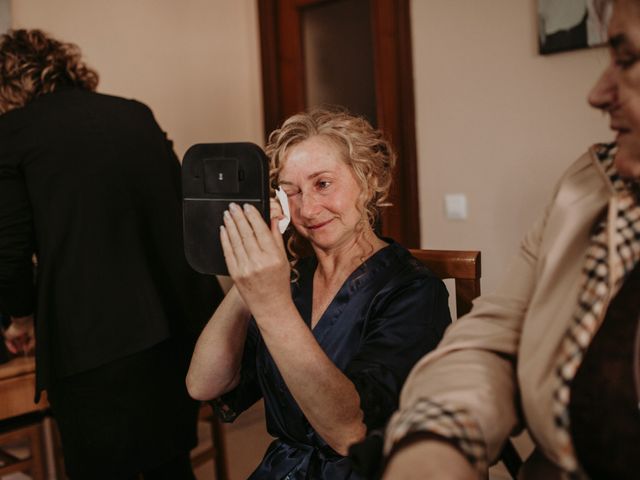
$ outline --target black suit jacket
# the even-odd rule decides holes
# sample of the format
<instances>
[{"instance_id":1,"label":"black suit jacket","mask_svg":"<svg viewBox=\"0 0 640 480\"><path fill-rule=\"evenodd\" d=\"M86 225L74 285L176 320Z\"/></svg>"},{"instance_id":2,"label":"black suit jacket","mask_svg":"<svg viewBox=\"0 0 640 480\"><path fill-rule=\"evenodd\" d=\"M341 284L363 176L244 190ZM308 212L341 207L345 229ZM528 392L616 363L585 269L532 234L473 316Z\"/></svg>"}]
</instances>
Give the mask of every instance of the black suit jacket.
<instances>
[{"instance_id":1,"label":"black suit jacket","mask_svg":"<svg viewBox=\"0 0 640 480\"><path fill-rule=\"evenodd\" d=\"M37 363L38 389L46 388L57 378L85 371L150 347L180 332L197 331L209 317L222 295L215 277L206 277L193 272L184 259L182 232L180 165L167 138L156 122L150 109L140 102L68 88L39 97L24 107L0 116L0 310L15 316L36 312ZM32 253L37 255L37 285L33 286Z\"/></svg>"}]
</instances>

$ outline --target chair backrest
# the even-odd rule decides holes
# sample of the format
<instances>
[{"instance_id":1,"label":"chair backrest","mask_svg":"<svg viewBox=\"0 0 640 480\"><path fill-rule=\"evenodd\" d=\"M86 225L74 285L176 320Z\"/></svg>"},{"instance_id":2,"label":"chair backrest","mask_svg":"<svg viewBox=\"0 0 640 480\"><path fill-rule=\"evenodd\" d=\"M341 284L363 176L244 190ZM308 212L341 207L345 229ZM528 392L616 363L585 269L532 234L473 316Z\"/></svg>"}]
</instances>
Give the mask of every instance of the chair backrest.
<instances>
[{"instance_id":1,"label":"chair backrest","mask_svg":"<svg viewBox=\"0 0 640 480\"><path fill-rule=\"evenodd\" d=\"M411 253L441 279L455 279L455 294L457 318L471 311L473 299L480 295L481 261L481 253L476 251L437 250L411 249Z\"/></svg>"}]
</instances>

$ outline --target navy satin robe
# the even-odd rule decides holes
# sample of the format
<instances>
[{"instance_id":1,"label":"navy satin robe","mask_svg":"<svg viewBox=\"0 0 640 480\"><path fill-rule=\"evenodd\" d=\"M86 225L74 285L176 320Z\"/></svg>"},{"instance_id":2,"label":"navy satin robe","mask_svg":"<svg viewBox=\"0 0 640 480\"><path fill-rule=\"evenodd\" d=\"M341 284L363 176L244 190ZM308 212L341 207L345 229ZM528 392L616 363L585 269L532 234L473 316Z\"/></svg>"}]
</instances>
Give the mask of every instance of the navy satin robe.
<instances>
[{"instance_id":1,"label":"navy satin robe","mask_svg":"<svg viewBox=\"0 0 640 480\"><path fill-rule=\"evenodd\" d=\"M392 243L376 253L350 275L313 329L315 339L334 363L354 384L360 396L365 423L369 431L383 426L397 406L400 390L412 366L425 354L437 345L450 321L447 289L441 281L397 243ZM237 415L263 397L265 402L267 429L276 439L269 447L263 460L249 479L326 479L335 480L360 478L351 470L349 459L336 453L312 428L289 391L260 335L256 323L251 321L245 346L240 385L212 403L224 421L233 421ZM313 276L317 263L314 257L299 261L296 267L300 275L298 282L292 284L293 299L303 320L309 325L311 321Z\"/></svg>"}]
</instances>

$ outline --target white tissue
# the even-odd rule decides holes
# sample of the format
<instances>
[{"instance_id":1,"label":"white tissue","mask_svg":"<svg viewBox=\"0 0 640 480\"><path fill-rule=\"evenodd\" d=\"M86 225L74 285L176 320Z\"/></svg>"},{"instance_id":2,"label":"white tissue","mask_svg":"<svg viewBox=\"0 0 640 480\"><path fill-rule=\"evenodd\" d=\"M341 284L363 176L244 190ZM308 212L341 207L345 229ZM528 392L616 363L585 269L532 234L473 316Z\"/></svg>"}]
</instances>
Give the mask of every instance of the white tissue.
<instances>
[{"instance_id":1,"label":"white tissue","mask_svg":"<svg viewBox=\"0 0 640 480\"><path fill-rule=\"evenodd\" d=\"M282 208L283 214L285 218L281 219L278 224L279 230L281 234L283 234L290 222L290 213L288 199L286 194L279 186L275 191L276 196Z\"/></svg>"}]
</instances>

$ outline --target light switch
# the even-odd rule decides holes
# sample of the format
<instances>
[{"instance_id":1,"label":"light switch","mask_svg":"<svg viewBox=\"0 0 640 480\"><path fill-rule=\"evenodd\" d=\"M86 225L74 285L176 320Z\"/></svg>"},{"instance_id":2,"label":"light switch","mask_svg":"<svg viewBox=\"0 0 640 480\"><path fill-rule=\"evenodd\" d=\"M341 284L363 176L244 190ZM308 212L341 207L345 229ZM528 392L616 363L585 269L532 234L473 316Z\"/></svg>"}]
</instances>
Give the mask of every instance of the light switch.
<instances>
[{"instance_id":1,"label":"light switch","mask_svg":"<svg viewBox=\"0 0 640 480\"><path fill-rule=\"evenodd\" d=\"M463 220L467 218L467 199L465 194L445 194L445 214L448 219L457 220Z\"/></svg>"}]
</instances>

